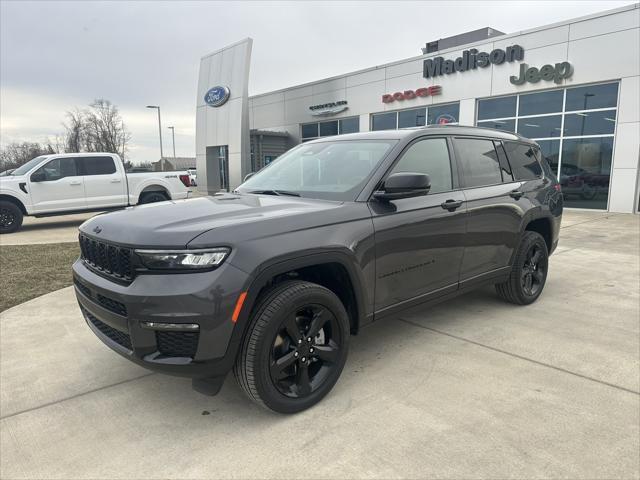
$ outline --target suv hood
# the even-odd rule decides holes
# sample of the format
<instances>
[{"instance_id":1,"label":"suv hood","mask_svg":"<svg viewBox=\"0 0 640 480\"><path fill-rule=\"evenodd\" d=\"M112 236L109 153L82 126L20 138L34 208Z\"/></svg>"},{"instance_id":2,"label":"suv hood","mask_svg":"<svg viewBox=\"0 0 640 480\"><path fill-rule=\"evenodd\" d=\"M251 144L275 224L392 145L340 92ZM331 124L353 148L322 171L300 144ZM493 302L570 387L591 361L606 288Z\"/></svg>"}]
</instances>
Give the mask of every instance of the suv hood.
<instances>
[{"instance_id":1,"label":"suv hood","mask_svg":"<svg viewBox=\"0 0 640 480\"><path fill-rule=\"evenodd\" d=\"M331 215L325 215L328 211L339 210L342 204L338 202L279 196L244 194L224 194L210 197L204 197L136 206L115 212L97 215L80 226L80 231L94 238L126 246L145 247L185 248L195 237L212 230L220 230L220 234L215 237L223 244L230 244L236 239L244 240L251 237L267 236L270 232L282 232L283 228L290 229L303 228L307 225L329 223L319 219L324 218L330 220ZM224 227L235 227L230 229Z\"/></svg>"}]
</instances>

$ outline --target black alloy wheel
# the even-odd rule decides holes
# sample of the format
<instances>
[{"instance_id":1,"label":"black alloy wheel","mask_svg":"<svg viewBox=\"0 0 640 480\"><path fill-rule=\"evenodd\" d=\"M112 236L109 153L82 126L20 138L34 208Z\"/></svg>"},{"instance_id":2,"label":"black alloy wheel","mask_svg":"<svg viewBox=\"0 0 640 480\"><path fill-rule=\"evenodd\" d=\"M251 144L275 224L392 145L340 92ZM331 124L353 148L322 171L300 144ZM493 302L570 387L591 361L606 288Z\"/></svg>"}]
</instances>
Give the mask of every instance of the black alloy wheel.
<instances>
[{"instance_id":1,"label":"black alloy wheel","mask_svg":"<svg viewBox=\"0 0 640 480\"><path fill-rule=\"evenodd\" d=\"M548 250L545 240L539 233L531 231L525 231L515 257L509 278L504 282L496 285L497 294L508 302L521 305L526 305L535 301L543 291L548 271Z\"/></svg>"},{"instance_id":2,"label":"black alloy wheel","mask_svg":"<svg viewBox=\"0 0 640 480\"><path fill-rule=\"evenodd\" d=\"M23 215L18 206L11 202L1 201L0 204L0 233L11 233L17 231L22 224L23 219Z\"/></svg>"},{"instance_id":3,"label":"black alloy wheel","mask_svg":"<svg viewBox=\"0 0 640 480\"><path fill-rule=\"evenodd\" d=\"M317 304L307 305L288 315L282 322L275 337L271 351L270 366L271 378L278 391L289 397L296 398L307 396L318 389L326 379L331 377L331 370L335 368L340 355L341 337L336 318L326 307Z\"/></svg>"},{"instance_id":4,"label":"black alloy wheel","mask_svg":"<svg viewBox=\"0 0 640 480\"><path fill-rule=\"evenodd\" d=\"M341 373L347 358L350 329L349 317L341 301L333 292L322 286L307 281L284 281L261 295L252 311L247 330L234 367L234 374L239 384L249 398L259 405L280 413L295 413L311 407L318 402L333 388Z\"/></svg>"}]
</instances>

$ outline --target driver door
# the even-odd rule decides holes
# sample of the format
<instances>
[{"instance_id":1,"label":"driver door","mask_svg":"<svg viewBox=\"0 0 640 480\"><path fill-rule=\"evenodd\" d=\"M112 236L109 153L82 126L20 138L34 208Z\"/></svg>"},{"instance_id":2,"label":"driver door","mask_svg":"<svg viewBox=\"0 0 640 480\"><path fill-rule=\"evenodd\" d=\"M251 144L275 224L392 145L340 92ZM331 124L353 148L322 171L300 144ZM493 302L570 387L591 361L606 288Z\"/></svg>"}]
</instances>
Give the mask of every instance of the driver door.
<instances>
[{"instance_id":1,"label":"driver door","mask_svg":"<svg viewBox=\"0 0 640 480\"><path fill-rule=\"evenodd\" d=\"M376 249L376 273L375 304L376 314L384 315L414 302L418 303L457 290L463 253L466 227L466 207L464 195L458 186L458 180L452 157L450 141L446 138L427 137L418 139L408 146L387 175L402 172L423 173L430 176L431 186L427 195L384 202L373 200L369 202L374 224Z\"/></svg>"},{"instance_id":2,"label":"driver door","mask_svg":"<svg viewBox=\"0 0 640 480\"><path fill-rule=\"evenodd\" d=\"M77 159L73 157L66 157L62 158L54 158L50 160L30 175L29 189L35 213L42 213L86 209L86 203L83 177L79 173Z\"/></svg>"}]
</instances>

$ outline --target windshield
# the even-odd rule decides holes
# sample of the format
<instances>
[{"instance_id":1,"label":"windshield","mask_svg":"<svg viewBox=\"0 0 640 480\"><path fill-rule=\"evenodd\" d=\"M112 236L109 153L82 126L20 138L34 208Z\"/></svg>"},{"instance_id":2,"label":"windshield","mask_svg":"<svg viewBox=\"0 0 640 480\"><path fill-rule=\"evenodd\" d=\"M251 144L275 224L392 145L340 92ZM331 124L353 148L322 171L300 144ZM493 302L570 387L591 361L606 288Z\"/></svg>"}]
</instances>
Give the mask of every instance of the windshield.
<instances>
[{"instance_id":1,"label":"windshield","mask_svg":"<svg viewBox=\"0 0 640 480\"><path fill-rule=\"evenodd\" d=\"M47 157L45 156L40 156L34 158L12 172L9 174L13 176L18 176L23 175Z\"/></svg>"},{"instance_id":2,"label":"windshield","mask_svg":"<svg viewBox=\"0 0 640 480\"><path fill-rule=\"evenodd\" d=\"M371 174L394 144L395 140L338 140L317 143L303 144L289 151L261 170L236 189L242 193L296 194L303 197L342 201L353 201L361 190Z\"/></svg>"}]
</instances>

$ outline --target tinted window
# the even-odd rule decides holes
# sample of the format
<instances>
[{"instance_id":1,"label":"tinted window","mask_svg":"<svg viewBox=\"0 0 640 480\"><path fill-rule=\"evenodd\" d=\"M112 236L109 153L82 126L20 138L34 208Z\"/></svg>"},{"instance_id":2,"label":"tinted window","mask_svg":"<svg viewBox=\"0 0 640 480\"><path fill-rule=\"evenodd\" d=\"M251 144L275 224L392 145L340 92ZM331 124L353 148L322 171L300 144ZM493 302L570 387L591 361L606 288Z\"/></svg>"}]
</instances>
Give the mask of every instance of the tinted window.
<instances>
[{"instance_id":1,"label":"tinted window","mask_svg":"<svg viewBox=\"0 0 640 480\"><path fill-rule=\"evenodd\" d=\"M440 124L457 123L459 118L459 103L455 103L455 104L432 106L428 108L428 125L436 124Z\"/></svg>"},{"instance_id":2,"label":"tinted window","mask_svg":"<svg viewBox=\"0 0 640 480\"><path fill-rule=\"evenodd\" d=\"M481 100L478 101L478 120L497 118L512 117L516 116L516 96L511 96L509 97L505 97Z\"/></svg>"},{"instance_id":3,"label":"tinted window","mask_svg":"<svg viewBox=\"0 0 640 480\"><path fill-rule=\"evenodd\" d=\"M326 122L320 123L320 136L328 136L337 135L338 133L338 121L333 121L329 122Z\"/></svg>"},{"instance_id":4,"label":"tinted window","mask_svg":"<svg viewBox=\"0 0 640 480\"><path fill-rule=\"evenodd\" d=\"M559 137L561 133L561 115L553 115L551 116L546 116L523 118L519 118L517 132L525 137L533 139L538 138Z\"/></svg>"},{"instance_id":5,"label":"tinted window","mask_svg":"<svg viewBox=\"0 0 640 480\"><path fill-rule=\"evenodd\" d=\"M357 117L350 118L339 120L340 126L340 134L353 133L359 132L359 118Z\"/></svg>"},{"instance_id":6,"label":"tinted window","mask_svg":"<svg viewBox=\"0 0 640 480\"><path fill-rule=\"evenodd\" d=\"M429 174L431 181L430 193L436 193L452 190L452 179L450 159L446 140L441 138L421 140L411 145L406 151L398 162L393 168L391 173L406 172L420 173Z\"/></svg>"},{"instance_id":7,"label":"tinted window","mask_svg":"<svg viewBox=\"0 0 640 480\"><path fill-rule=\"evenodd\" d=\"M504 145L509 162L511 165L514 176L516 180L531 180L542 177L542 169L536 158L534 149L529 145L521 143L506 141Z\"/></svg>"},{"instance_id":8,"label":"tinted window","mask_svg":"<svg viewBox=\"0 0 640 480\"><path fill-rule=\"evenodd\" d=\"M458 138L456 141L457 158L462 168L465 186L470 187L498 184L502 182L502 178L499 163L493 141L480 139L466 139Z\"/></svg>"},{"instance_id":9,"label":"tinted window","mask_svg":"<svg viewBox=\"0 0 640 480\"><path fill-rule=\"evenodd\" d=\"M392 112L388 113L372 114L372 130L377 130L396 129L397 112Z\"/></svg>"},{"instance_id":10,"label":"tinted window","mask_svg":"<svg viewBox=\"0 0 640 480\"><path fill-rule=\"evenodd\" d=\"M568 89L566 95L566 102L565 111L570 111L603 108L611 107L615 108L617 104L617 99L618 83L613 84L597 85Z\"/></svg>"},{"instance_id":11,"label":"tinted window","mask_svg":"<svg viewBox=\"0 0 640 480\"><path fill-rule=\"evenodd\" d=\"M515 132L515 119L508 120L499 120L481 121L477 122L477 126L479 127L492 128L505 131Z\"/></svg>"},{"instance_id":12,"label":"tinted window","mask_svg":"<svg viewBox=\"0 0 640 480\"><path fill-rule=\"evenodd\" d=\"M600 111L584 113L567 114L565 117L564 130L564 135L569 136L597 135L604 134L614 134L616 118L616 110L606 110Z\"/></svg>"},{"instance_id":13,"label":"tinted window","mask_svg":"<svg viewBox=\"0 0 640 480\"><path fill-rule=\"evenodd\" d=\"M67 177L78 175L75 158L57 158L48 162L37 170L36 172L44 172L46 181L52 181Z\"/></svg>"},{"instance_id":14,"label":"tinted window","mask_svg":"<svg viewBox=\"0 0 640 480\"><path fill-rule=\"evenodd\" d=\"M426 108L417 109L409 110L398 112L398 128L404 128L422 126L426 124Z\"/></svg>"},{"instance_id":15,"label":"tinted window","mask_svg":"<svg viewBox=\"0 0 640 480\"><path fill-rule=\"evenodd\" d=\"M557 90L555 91L543 92L531 94L521 95L519 102L519 115L535 115L539 114L560 112L562 111L563 95L563 90Z\"/></svg>"},{"instance_id":16,"label":"tinted window","mask_svg":"<svg viewBox=\"0 0 640 480\"><path fill-rule=\"evenodd\" d=\"M317 122L312 124L302 125L302 137L305 138L313 138L318 137L318 126Z\"/></svg>"},{"instance_id":17,"label":"tinted window","mask_svg":"<svg viewBox=\"0 0 640 480\"><path fill-rule=\"evenodd\" d=\"M111 157L86 157L79 159L82 163L82 169L84 175L98 175L111 174L115 173L116 169L114 161Z\"/></svg>"},{"instance_id":18,"label":"tinted window","mask_svg":"<svg viewBox=\"0 0 640 480\"><path fill-rule=\"evenodd\" d=\"M510 165L508 162L502 143L499 141L495 141L494 144L497 153L502 174L502 179L506 182L513 181L513 177Z\"/></svg>"}]
</instances>

